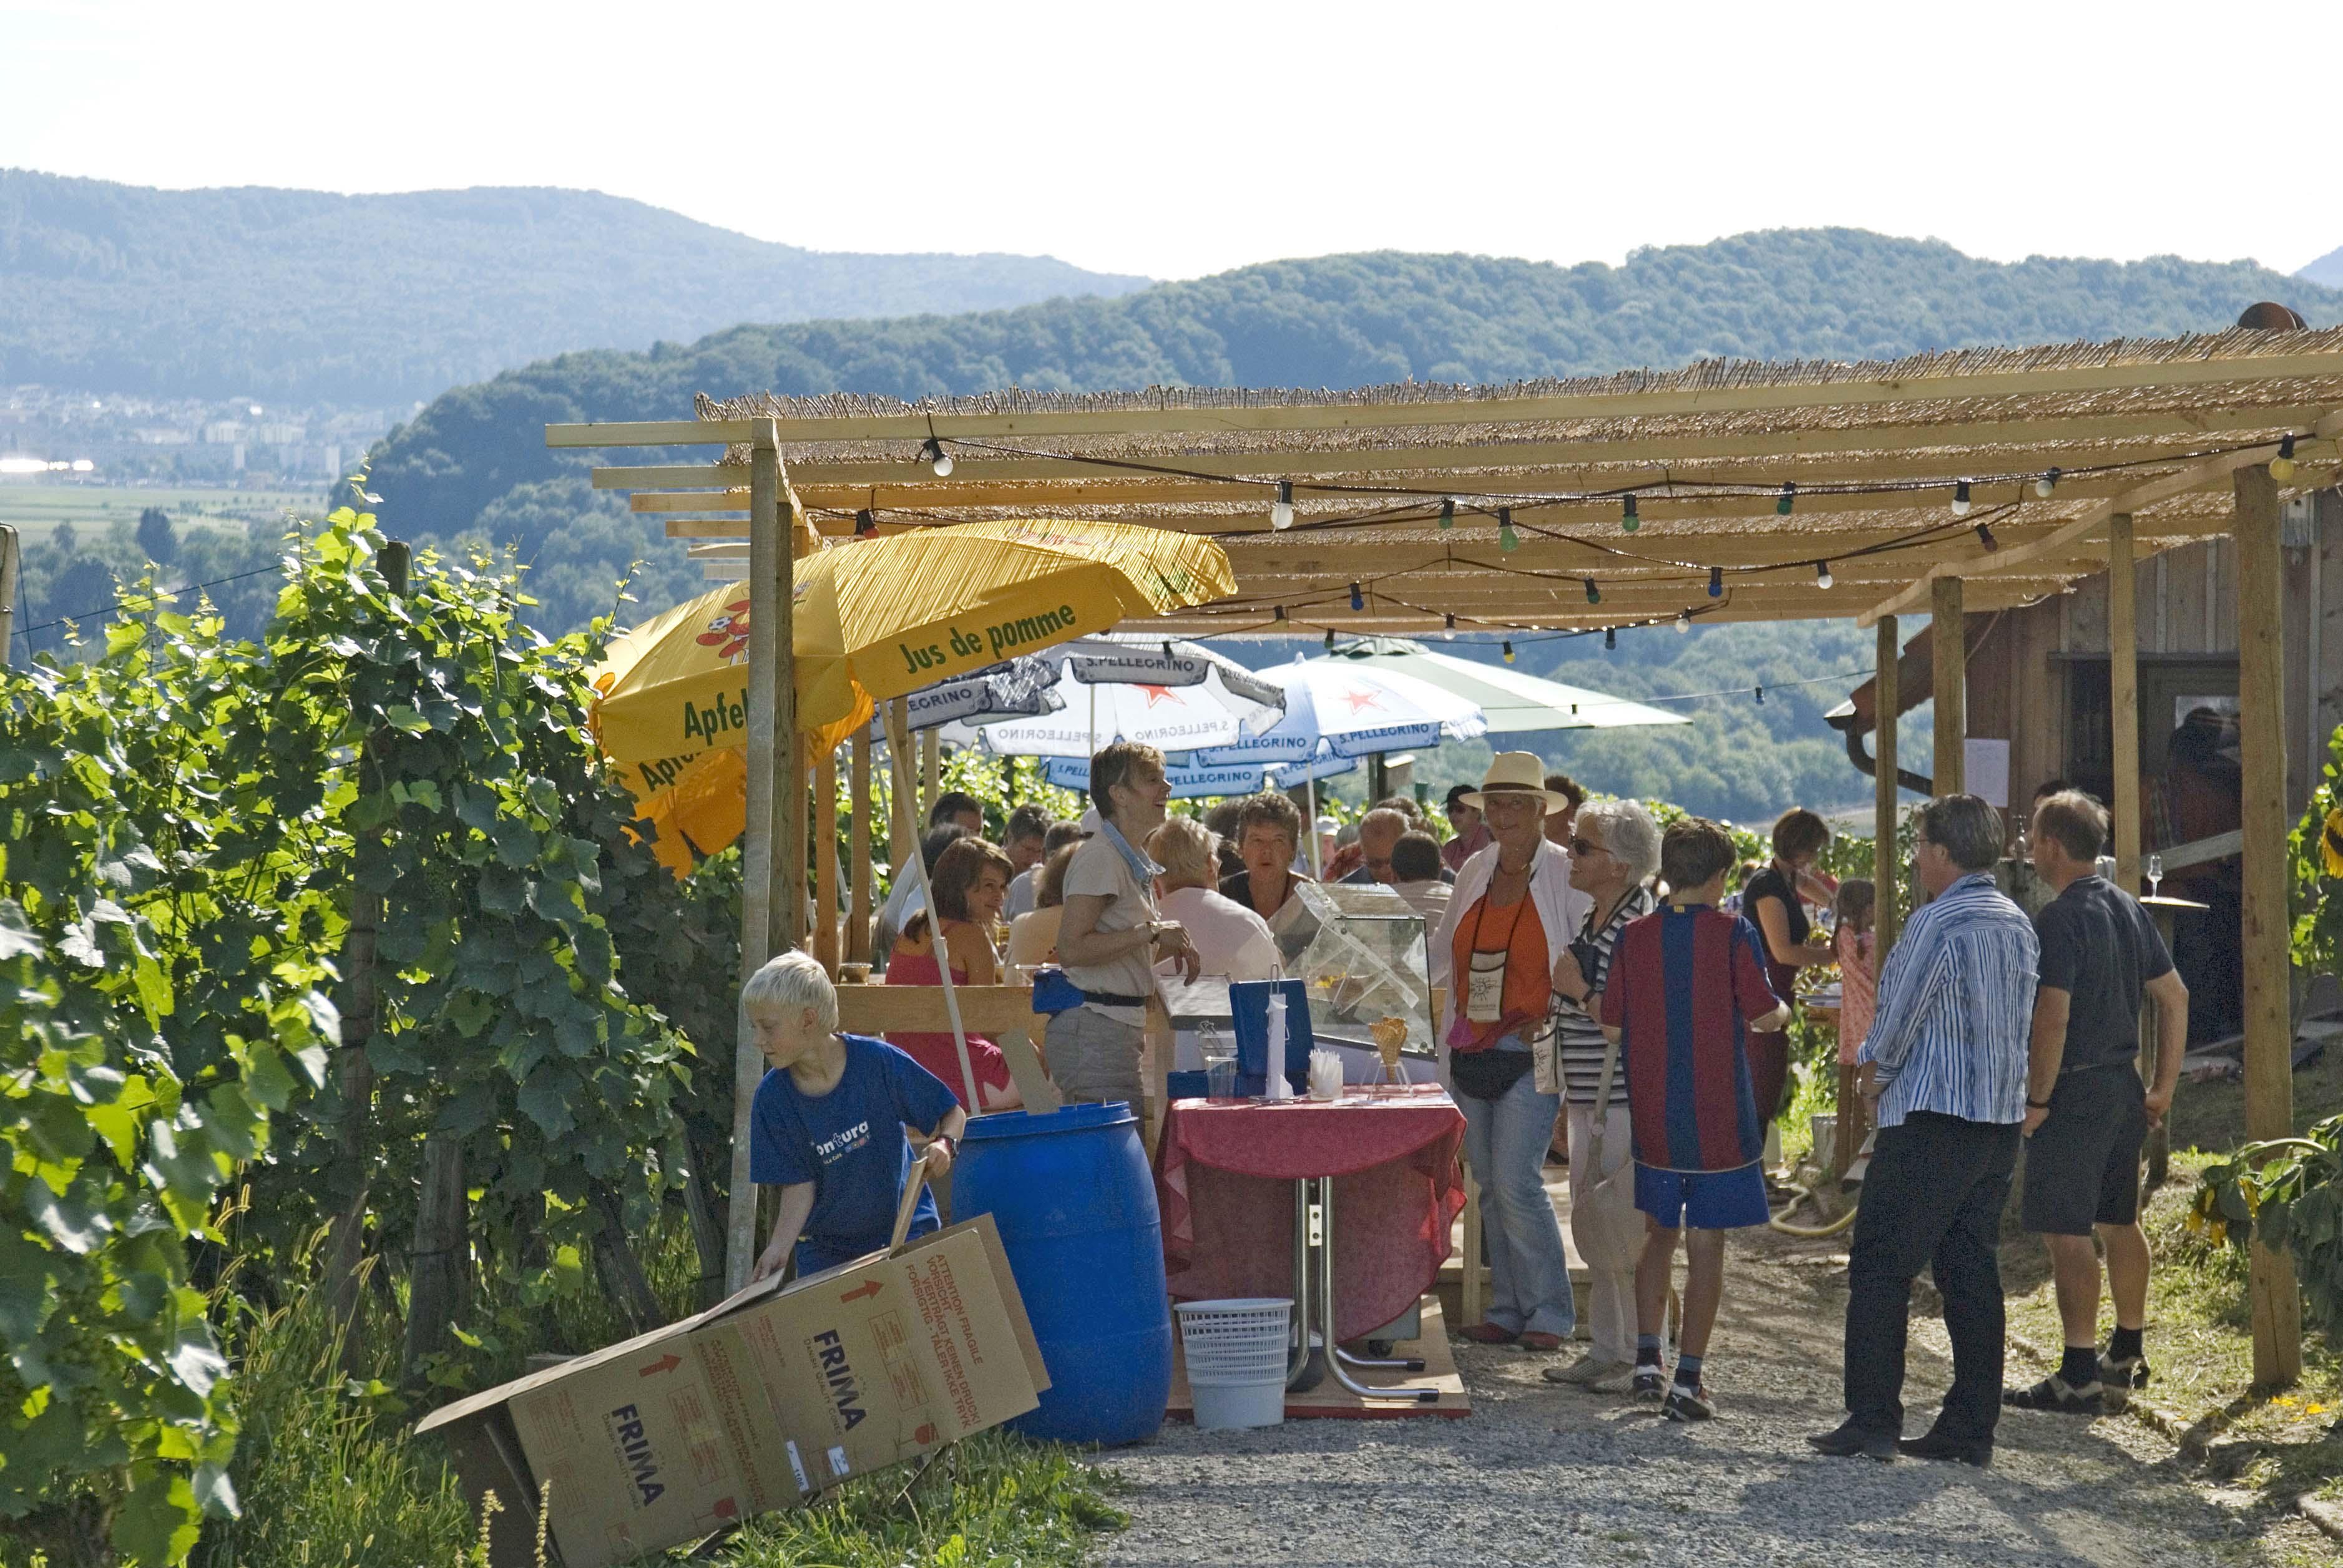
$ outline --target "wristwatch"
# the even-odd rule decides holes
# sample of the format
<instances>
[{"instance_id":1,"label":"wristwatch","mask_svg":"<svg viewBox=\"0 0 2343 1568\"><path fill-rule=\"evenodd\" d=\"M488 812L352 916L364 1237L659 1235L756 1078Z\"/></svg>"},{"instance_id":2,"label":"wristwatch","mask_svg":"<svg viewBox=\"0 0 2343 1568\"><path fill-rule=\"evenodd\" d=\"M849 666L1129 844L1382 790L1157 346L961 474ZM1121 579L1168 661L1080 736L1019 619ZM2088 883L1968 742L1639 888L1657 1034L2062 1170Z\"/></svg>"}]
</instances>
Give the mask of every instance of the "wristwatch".
<instances>
[{"instance_id":1,"label":"wristwatch","mask_svg":"<svg viewBox=\"0 0 2343 1568\"><path fill-rule=\"evenodd\" d=\"M945 1147L950 1157L956 1161L957 1156L957 1140L950 1136L940 1134L930 1141L931 1145L940 1144Z\"/></svg>"}]
</instances>

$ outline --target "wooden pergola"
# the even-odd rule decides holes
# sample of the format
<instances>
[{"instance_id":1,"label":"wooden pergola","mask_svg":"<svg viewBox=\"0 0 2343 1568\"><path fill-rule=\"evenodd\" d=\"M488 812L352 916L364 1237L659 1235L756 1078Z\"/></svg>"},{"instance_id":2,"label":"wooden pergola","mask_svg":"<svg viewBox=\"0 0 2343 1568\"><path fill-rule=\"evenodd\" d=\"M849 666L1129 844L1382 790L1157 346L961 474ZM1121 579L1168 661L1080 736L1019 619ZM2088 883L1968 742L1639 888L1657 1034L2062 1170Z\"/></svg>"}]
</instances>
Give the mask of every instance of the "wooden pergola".
<instances>
[{"instance_id":1,"label":"wooden pergola","mask_svg":"<svg viewBox=\"0 0 2343 1568\"><path fill-rule=\"evenodd\" d=\"M772 739L788 735L789 563L780 520L792 496L827 541L987 518L1070 515L1210 533L1227 549L1239 586L1233 598L1147 624L1169 636L1463 633L1523 640L1676 621L1853 618L1878 631L1877 879L1895 880L1897 617L1924 609L1938 619L2031 603L2107 571L2117 755L2137 756L2133 565L2142 556L2213 537L2236 538L2243 761L2247 1134L2258 1140L2291 1131L2278 507L2285 493L2332 486L2343 453L2343 332L2236 332L2181 339L1966 351L1875 363L1729 364L1500 387L1395 386L1335 392L1164 388L1099 396L1010 392L917 404L850 397L700 398L694 422L548 427L555 447L725 446L720 461L594 469L596 486L623 489L728 581L746 576L751 589L749 803L744 964L799 939L797 900L773 904L771 874L804 876L803 811L776 810L775 779L808 779ZM2299 1311L2289 1260L2257 1250L2251 1276L2258 1379L2281 1383L2298 1375ZM1937 637L1933 673L1936 788L1960 789L1965 743L1963 639ZM2119 875L2136 886L2140 820L2137 771L2116 771ZM836 890L835 864L815 869L823 901ZM835 789L829 759L819 759L814 785Z\"/></svg>"}]
</instances>

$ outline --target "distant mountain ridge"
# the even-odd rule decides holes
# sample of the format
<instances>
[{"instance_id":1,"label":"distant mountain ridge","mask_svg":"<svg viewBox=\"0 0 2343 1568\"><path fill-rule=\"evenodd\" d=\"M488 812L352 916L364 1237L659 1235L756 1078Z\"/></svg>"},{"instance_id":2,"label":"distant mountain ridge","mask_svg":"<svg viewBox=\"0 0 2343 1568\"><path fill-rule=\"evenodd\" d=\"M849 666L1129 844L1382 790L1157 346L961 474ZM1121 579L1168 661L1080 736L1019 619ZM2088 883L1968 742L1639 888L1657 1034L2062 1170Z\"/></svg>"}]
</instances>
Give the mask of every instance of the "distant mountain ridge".
<instances>
[{"instance_id":1,"label":"distant mountain ridge","mask_svg":"<svg viewBox=\"0 0 2343 1568\"><path fill-rule=\"evenodd\" d=\"M665 340L689 340L736 323L966 312L1083 294L1113 296L1146 286L1148 279L1091 273L1045 256L836 254L760 241L631 200L585 191L519 187L357 196L261 187L171 191L0 167L0 383L41 382L96 391L173 397L250 396L293 401L395 407L556 353L592 347L647 350Z\"/></svg>"},{"instance_id":2,"label":"distant mountain ridge","mask_svg":"<svg viewBox=\"0 0 2343 1568\"><path fill-rule=\"evenodd\" d=\"M2298 270L2295 276L2332 288L2343 288L2343 246L2338 247Z\"/></svg>"}]
</instances>

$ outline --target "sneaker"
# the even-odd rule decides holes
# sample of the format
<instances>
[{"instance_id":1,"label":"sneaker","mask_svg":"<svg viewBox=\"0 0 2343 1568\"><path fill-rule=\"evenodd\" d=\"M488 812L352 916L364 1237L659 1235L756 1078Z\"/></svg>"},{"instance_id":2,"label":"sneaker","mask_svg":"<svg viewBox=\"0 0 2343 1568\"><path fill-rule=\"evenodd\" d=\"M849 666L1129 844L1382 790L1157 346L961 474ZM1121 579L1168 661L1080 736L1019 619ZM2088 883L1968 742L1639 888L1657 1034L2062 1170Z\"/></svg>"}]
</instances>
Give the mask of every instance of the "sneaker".
<instances>
[{"instance_id":1,"label":"sneaker","mask_svg":"<svg viewBox=\"0 0 2343 1568\"><path fill-rule=\"evenodd\" d=\"M1666 1390L1667 1380L1665 1372L1659 1366L1639 1364L1634 1368L1630 1384L1631 1396L1641 1401L1657 1401L1662 1399Z\"/></svg>"},{"instance_id":2,"label":"sneaker","mask_svg":"<svg viewBox=\"0 0 2343 1568\"><path fill-rule=\"evenodd\" d=\"M2103 1399L2106 1408L2112 1412L2127 1409L2131 1392L2147 1387L2153 1371L2143 1354L2117 1360L2103 1355L2100 1360L2099 1370Z\"/></svg>"},{"instance_id":3,"label":"sneaker","mask_svg":"<svg viewBox=\"0 0 2343 1568\"><path fill-rule=\"evenodd\" d=\"M1598 1387L1606 1381L1614 1381L1633 1371L1632 1363L1614 1361L1596 1352L1590 1352L1567 1367L1548 1367L1543 1370L1543 1377L1549 1382L1591 1388Z\"/></svg>"},{"instance_id":4,"label":"sneaker","mask_svg":"<svg viewBox=\"0 0 2343 1568\"><path fill-rule=\"evenodd\" d=\"M1681 1422L1694 1422L1713 1419L1716 1413L1715 1404L1704 1387L1688 1387L1679 1382L1672 1382L1665 1394L1662 1412L1667 1419Z\"/></svg>"},{"instance_id":5,"label":"sneaker","mask_svg":"<svg viewBox=\"0 0 2343 1568\"><path fill-rule=\"evenodd\" d=\"M2002 1401L2009 1408L2094 1417L2105 1413L2104 1384L2097 1380L2077 1387L2054 1373L2030 1388L2004 1390Z\"/></svg>"}]
</instances>

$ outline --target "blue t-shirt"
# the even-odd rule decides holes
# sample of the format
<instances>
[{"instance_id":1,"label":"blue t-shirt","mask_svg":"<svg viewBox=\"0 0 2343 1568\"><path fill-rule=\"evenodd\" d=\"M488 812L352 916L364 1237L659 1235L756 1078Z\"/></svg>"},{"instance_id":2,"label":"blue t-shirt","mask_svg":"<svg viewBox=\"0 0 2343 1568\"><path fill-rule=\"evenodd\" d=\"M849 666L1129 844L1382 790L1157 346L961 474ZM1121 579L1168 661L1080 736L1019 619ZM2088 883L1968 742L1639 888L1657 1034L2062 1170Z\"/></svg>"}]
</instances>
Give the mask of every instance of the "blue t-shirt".
<instances>
[{"instance_id":1,"label":"blue t-shirt","mask_svg":"<svg viewBox=\"0 0 2343 1568\"><path fill-rule=\"evenodd\" d=\"M816 1184L816 1194L799 1250L800 1273L850 1259L885 1246L913 1156L905 1127L930 1132L959 1102L949 1087L897 1049L878 1039L842 1034L848 1061L838 1085L821 1097L805 1095L785 1070L769 1069L754 1094L750 1136L750 1180L759 1185ZM939 1219L932 1193L922 1192L910 1232L914 1237L938 1229Z\"/></svg>"}]
</instances>

